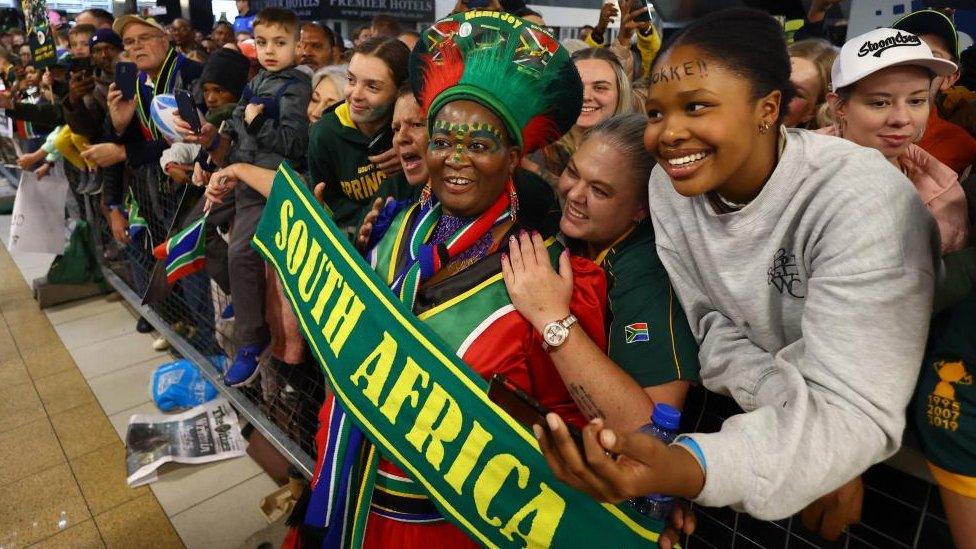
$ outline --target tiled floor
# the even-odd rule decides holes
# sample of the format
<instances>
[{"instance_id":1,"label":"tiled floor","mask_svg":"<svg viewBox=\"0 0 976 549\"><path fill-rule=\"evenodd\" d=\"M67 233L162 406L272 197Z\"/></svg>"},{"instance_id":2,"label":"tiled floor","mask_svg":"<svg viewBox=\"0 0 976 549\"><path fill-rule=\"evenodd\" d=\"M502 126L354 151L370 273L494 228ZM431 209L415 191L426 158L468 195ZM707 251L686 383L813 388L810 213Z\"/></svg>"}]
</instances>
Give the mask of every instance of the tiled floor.
<instances>
[{"instance_id":1,"label":"tiled floor","mask_svg":"<svg viewBox=\"0 0 976 549\"><path fill-rule=\"evenodd\" d=\"M269 525L257 506L261 498L277 488L249 457L200 466L178 466L161 472L159 482L132 490L125 485L123 438L129 416L136 413L159 413L151 401L148 386L153 369L173 357L151 349L152 336L135 333L135 317L117 296L102 296L41 311L32 298L27 281L45 274L52 258L42 254L10 254L0 245L0 490L0 547L22 547L37 543L41 547L256 547L264 541L279 546L284 528L279 524ZM5 245L10 216L0 216L0 237Z\"/></svg>"}]
</instances>

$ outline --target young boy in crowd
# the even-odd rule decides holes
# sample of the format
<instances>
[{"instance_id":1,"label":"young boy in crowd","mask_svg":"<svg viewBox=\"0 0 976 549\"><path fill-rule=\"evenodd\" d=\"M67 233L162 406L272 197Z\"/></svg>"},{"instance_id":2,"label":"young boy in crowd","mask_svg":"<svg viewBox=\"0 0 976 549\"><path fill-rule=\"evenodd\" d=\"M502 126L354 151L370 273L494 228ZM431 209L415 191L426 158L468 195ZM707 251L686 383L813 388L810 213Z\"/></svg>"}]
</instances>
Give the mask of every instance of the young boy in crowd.
<instances>
[{"instance_id":1,"label":"young boy in crowd","mask_svg":"<svg viewBox=\"0 0 976 549\"><path fill-rule=\"evenodd\" d=\"M234 49L220 47L211 54L204 65L200 81L207 110L205 117L207 123L215 127L220 127L223 122L231 118L248 80L250 64L246 57ZM177 183L184 184L190 180L194 163L200 155L200 146L192 143L175 143L164 151L160 159L160 165L164 172ZM206 154L201 160L206 161Z\"/></svg>"},{"instance_id":2,"label":"young boy in crowd","mask_svg":"<svg viewBox=\"0 0 976 549\"><path fill-rule=\"evenodd\" d=\"M73 59L86 58L90 58L90 40L94 35L96 31L95 26L84 24L79 24L72 28L68 33L69 43L69 51Z\"/></svg>"},{"instance_id":3,"label":"young boy in crowd","mask_svg":"<svg viewBox=\"0 0 976 549\"><path fill-rule=\"evenodd\" d=\"M303 169L308 141L308 121L306 113L311 94L310 75L296 67L299 20L293 11L272 7L260 11L254 19L253 28L260 70L247 86L231 118L225 123L217 136L212 138L214 125L208 124L201 133L199 143L212 153L216 164L244 163L275 170L282 161L287 161L298 170ZM225 384L238 387L249 383L257 376L258 358L266 347L270 338L264 311L265 279L264 260L249 246L266 201L259 193L242 184L235 191L235 220L229 249L230 285L235 317L235 331L240 347L234 362L225 374Z\"/></svg>"}]
</instances>

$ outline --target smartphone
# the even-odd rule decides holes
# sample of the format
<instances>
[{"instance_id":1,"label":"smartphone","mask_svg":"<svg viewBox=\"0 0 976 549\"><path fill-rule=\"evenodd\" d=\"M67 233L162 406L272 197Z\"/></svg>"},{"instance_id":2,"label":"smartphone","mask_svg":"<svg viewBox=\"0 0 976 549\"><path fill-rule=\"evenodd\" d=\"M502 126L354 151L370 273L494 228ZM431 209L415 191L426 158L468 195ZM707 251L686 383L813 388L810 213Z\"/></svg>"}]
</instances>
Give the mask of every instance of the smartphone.
<instances>
[{"instance_id":1,"label":"smartphone","mask_svg":"<svg viewBox=\"0 0 976 549\"><path fill-rule=\"evenodd\" d=\"M393 144L393 134L392 127L388 126L384 126L371 138L367 148L367 156L374 156L383 153L392 148Z\"/></svg>"},{"instance_id":2,"label":"smartphone","mask_svg":"<svg viewBox=\"0 0 976 549\"><path fill-rule=\"evenodd\" d=\"M90 73L91 71L91 62L90 58L86 57L79 58L73 58L70 63L69 72L74 73L81 73L79 72Z\"/></svg>"},{"instance_id":3,"label":"smartphone","mask_svg":"<svg viewBox=\"0 0 976 549\"><path fill-rule=\"evenodd\" d=\"M131 62L117 62L115 69L115 82L116 86L122 93L123 99L130 100L134 98L136 89L138 70L136 64Z\"/></svg>"},{"instance_id":4,"label":"smartphone","mask_svg":"<svg viewBox=\"0 0 976 549\"><path fill-rule=\"evenodd\" d=\"M488 397L520 423L532 429L532 425L538 424L547 431L549 430L548 424L545 418L550 411L535 399L523 391L513 382L502 374L494 374L489 381ZM585 454L582 435L578 428L564 421L571 437L574 441L581 454Z\"/></svg>"},{"instance_id":5,"label":"smartphone","mask_svg":"<svg viewBox=\"0 0 976 549\"><path fill-rule=\"evenodd\" d=\"M176 90L175 95L179 117L190 125L194 133L199 133L201 128L199 116L194 100L190 93L184 90Z\"/></svg>"},{"instance_id":6,"label":"smartphone","mask_svg":"<svg viewBox=\"0 0 976 549\"><path fill-rule=\"evenodd\" d=\"M635 22L651 22L651 17L650 13L653 8L653 4L648 0L635 0L632 6L632 10L636 11L644 8L648 8L646 12L640 14L635 16L634 19Z\"/></svg>"}]
</instances>

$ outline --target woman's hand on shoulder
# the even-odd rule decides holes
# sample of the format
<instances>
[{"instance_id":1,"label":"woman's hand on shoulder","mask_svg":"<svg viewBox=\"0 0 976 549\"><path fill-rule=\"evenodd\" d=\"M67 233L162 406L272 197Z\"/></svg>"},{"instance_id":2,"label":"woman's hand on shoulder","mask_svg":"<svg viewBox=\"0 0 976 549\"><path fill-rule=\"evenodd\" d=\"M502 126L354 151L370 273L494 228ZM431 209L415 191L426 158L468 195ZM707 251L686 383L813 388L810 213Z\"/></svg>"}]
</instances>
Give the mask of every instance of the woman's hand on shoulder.
<instances>
[{"instance_id":1,"label":"woman's hand on shoulder","mask_svg":"<svg viewBox=\"0 0 976 549\"><path fill-rule=\"evenodd\" d=\"M562 319L569 314L573 288L573 276L569 252L564 250L559 259L559 273L553 269L544 240L539 233L521 231L519 235L511 235L508 245L508 253L503 253L501 260L503 276L510 299L515 307L536 329L541 330L548 323Z\"/></svg>"}]
</instances>

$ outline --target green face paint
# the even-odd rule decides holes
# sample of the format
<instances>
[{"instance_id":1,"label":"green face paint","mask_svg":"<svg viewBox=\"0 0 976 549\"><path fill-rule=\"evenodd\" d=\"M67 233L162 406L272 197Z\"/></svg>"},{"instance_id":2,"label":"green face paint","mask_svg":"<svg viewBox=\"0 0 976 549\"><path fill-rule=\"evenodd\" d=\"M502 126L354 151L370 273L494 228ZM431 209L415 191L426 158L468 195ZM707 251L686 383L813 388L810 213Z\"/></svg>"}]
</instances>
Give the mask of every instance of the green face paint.
<instances>
[{"instance_id":1,"label":"green face paint","mask_svg":"<svg viewBox=\"0 0 976 549\"><path fill-rule=\"evenodd\" d=\"M455 149L451 159L457 163L466 146L465 140L484 140L490 143L485 150L475 152L484 152L493 153L502 148L502 135L500 130L490 123L461 124L449 122L442 120L435 120L433 127L433 136L444 136L453 139ZM432 139L428 145L431 150L439 148L436 140Z\"/></svg>"}]
</instances>

